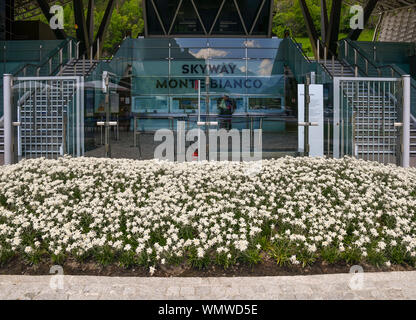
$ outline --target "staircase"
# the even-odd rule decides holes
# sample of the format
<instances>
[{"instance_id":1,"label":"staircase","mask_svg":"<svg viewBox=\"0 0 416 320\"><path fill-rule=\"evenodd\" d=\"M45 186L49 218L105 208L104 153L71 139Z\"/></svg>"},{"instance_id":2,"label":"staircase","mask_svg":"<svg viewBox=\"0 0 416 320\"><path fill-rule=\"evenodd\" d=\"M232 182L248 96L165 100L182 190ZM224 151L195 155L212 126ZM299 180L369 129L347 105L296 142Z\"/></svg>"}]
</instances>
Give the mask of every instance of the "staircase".
<instances>
[{"instance_id":1,"label":"staircase","mask_svg":"<svg viewBox=\"0 0 416 320\"><path fill-rule=\"evenodd\" d=\"M100 61L99 60L79 59L71 59L63 68L58 74L60 76L87 76L91 74L92 72L96 67Z\"/></svg>"},{"instance_id":2,"label":"staircase","mask_svg":"<svg viewBox=\"0 0 416 320\"><path fill-rule=\"evenodd\" d=\"M26 158L42 157L51 158L56 158L63 154L66 147L66 125L68 116L71 112L70 108L71 102L75 101L74 96L76 85L76 81L67 81L63 82L58 80L49 82L47 86L44 82L44 88L21 98L20 109L20 122L21 148L22 156Z\"/></svg>"},{"instance_id":3,"label":"staircase","mask_svg":"<svg viewBox=\"0 0 416 320\"><path fill-rule=\"evenodd\" d=\"M348 65L336 59L332 60L320 60L319 63L329 72L332 77L354 77L354 72L351 66Z\"/></svg>"},{"instance_id":4,"label":"staircase","mask_svg":"<svg viewBox=\"0 0 416 320\"><path fill-rule=\"evenodd\" d=\"M393 124L398 121L398 117L394 99L391 95L378 91L373 90L373 87L367 82L363 81L359 83L358 92L356 92L356 86L351 85L344 86L343 94L346 99L350 112L353 110L354 115L350 114L350 118L344 119L344 122L354 123L353 127L348 128L350 140L354 134L354 143L350 148L354 148L348 152L359 158L386 163L391 163L396 161L397 140L397 129ZM410 152L411 156L416 157L416 123L411 123L411 148Z\"/></svg>"},{"instance_id":5,"label":"staircase","mask_svg":"<svg viewBox=\"0 0 416 320\"><path fill-rule=\"evenodd\" d=\"M71 105L75 102L74 95L76 88L76 82L69 80L63 82L59 80L53 81L39 81L40 90L27 90L24 94L20 94L17 98L17 105L20 106L20 137L21 155L25 158L33 158L37 157L56 158L63 154L66 144L66 126L68 115L72 112ZM4 134L2 118L0 121L0 153L4 153Z\"/></svg>"},{"instance_id":6,"label":"staircase","mask_svg":"<svg viewBox=\"0 0 416 320\"><path fill-rule=\"evenodd\" d=\"M52 85L48 88L43 89L31 93L27 92L27 97L20 97L21 101L21 144L23 156L28 158L40 156L44 156L48 158L55 158L61 154L65 144L63 134L64 127L66 119L66 108L72 100L75 90L75 86L67 82L63 84L58 81L52 81ZM88 76L96 67L100 61L94 60L72 59L61 69L57 76ZM3 117L0 120L0 154L4 154L4 140ZM61 85L64 86L61 91Z\"/></svg>"}]
</instances>

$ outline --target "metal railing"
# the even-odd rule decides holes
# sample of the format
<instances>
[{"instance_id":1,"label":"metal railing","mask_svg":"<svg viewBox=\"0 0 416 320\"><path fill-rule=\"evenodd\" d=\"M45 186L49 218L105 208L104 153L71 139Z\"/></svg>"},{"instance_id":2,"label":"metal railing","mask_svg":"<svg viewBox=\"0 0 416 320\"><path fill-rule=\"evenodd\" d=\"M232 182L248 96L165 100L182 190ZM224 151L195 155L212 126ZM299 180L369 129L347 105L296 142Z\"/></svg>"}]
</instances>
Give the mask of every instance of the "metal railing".
<instances>
[{"instance_id":1,"label":"metal railing","mask_svg":"<svg viewBox=\"0 0 416 320\"><path fill-rule=\"evenodd\" d=\"M402 70L397 66L393 64L379 65L375 62L376 58L376 51L374 49L373 60L366 56L350 39L345 39L340 42L340 51L343 55L343 59L344 59L353 66L355 75L357 77L363 75L367 77L372 76L377 76L381 78L390 77L401 77L407 73ZM412 123L416 123L416 81L410 77L411 97L411 116ZM353 54L353 59L350 55L351 47ZM387 70L387 72L383 72L383 70ZM372 74L373 71L377 74Z\"/></svg>"},{"instance_id":2,"label":"metal railing","mask_svg":"<svg viewBox=\"0 0 416 320\"><path fill-rule=\"evenodd\" d=\"M11 72L14 76L48 76L56 74L58 70L62 70L63 66L70 60L73 58L73 52L74 40L71 38L67 38L63 43L50 53L50 55L42 60L39 64L28 63L18 69L18 70Z\"/></svg>"},{"instance_id":3,"label":"metal railing","mask_svg":"<svg viewBox=\"0 0 416 320\"><path fill-rule=\"evenodd\" d=\"M334 153L335 158L348 155L363 159L385 163L395 163L404 167L409 167L410 145L410 75L399 78L359 78L335 77L334 82L334 131L333 135Z\"/></svg>"},{"instance_id":4,"label":"metal railing","mask_svg":"<svg viewBox=\"0 0 416 320\"><path fill-rule=\"evenodd\" d=\"M5 96L4 114L4 142L5 164L15 163L22 158L34 158L39 157L56 158L65 154L80 156L83 152L83 111L84 96L83 81L82 77L15 77L5 74L4 79Z\"/></svg>"}]
</instances>

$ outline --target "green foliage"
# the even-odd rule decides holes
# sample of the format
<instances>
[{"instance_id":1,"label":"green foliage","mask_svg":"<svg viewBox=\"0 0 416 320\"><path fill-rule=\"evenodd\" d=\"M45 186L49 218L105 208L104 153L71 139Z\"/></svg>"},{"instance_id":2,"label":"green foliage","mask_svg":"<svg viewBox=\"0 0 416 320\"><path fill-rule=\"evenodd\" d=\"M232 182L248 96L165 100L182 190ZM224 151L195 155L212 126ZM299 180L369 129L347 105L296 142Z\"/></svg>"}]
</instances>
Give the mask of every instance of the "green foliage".
<instances>
[{"instance_id":1,"label":"green foliage","mask_svg":"<svg viewBox=\"0 0 416 320\"><path fill-rule=\"evenodd\" d=\"M294 38L304 38L308 37L307 31L299 1L300 0L275 0L276 13L273 19L273 28L272 30L275 35L283 38L285 30L289 30ZM306 0L314 25L318 33L321 34L321 0ZM340 29L340 33L348 33L350 30L350 19L352 16L349 11L351 6L345 2L342 7ZM376 22L372 17L366 27L373 29ZM329 18L332 4L331 0L327 1L328 16Z\"/></svg>"},{"instance_id":2,"label":"green foliage","mask_svg":"<svg viewBox=\"0 0 416 320\"><path fill-rule=\"evenodd\" d=\"M262 260L259 249L253 248L245 251L242 255L242 259L243 261L251 266L253 266L260 263Z\"/></svg>"},{"instance_id":3,"label":"green foliage","mask_svg":"<svg viewBox=\"0 0 416 320\"><path fill-rule=\"evenodd\" d=\"M115 53L116 47L129 32L134 37L144 32L144 24L142 8L142 0L118 0L105 36L103 47L103 55L108 57ZM275 0L275 13L273 20L273 25L272 30L273 34L279 37L283 37L285 30L290 30L291 34L298 42L302 43L304 50L310 55L311 49L301 8L299 4L299 0ZM75 37L76 33L72 1L64 7L64 22L65 32L70 36ZM316 29L320 34L321 30L321 6L320 0L306 0L308 7ZM349 26L350 17L353 16L349 13L350 5L344 3L342 9L340 31L340 38L343 38L350 31ZM105 12L107 0L95 0L95 7L94 14L95 28L94 33L96 34ZM376 23L376 18L371 18L367 26L371 30L364 30L360 40L365 41L371 41L374 27ZM330 14L332 0L327 0L328 4L328 17ZM40 20L46 23L46 18L41 15ZM85 15L87 15L87 4L85 1Z\"/></svg>"},{"instance_id":4,"label":"green foliage","mask_svg":"<svg viewBox=\"0 0 416 320\"><path fill-rule=\"evenodd\" d=\"M114 9L105 37L103 45L103 56L110 56L114 53L114 49L123 39L129 32L134 37L135 37L144 30L144 23L142 11L142 5L141 0L122 0L117 2L116 6ZM71 2L64 7L64 27L68 36L76 37L75 21L73 11L73 4ZM108 1L104 0L95 0L94 19L95 24L94 37L97 33L101 22L103 18ZM85 17L87 14L87 3L85 3ZM42 21L46 22L43 16Z\"/></svg>"}]
</instances>

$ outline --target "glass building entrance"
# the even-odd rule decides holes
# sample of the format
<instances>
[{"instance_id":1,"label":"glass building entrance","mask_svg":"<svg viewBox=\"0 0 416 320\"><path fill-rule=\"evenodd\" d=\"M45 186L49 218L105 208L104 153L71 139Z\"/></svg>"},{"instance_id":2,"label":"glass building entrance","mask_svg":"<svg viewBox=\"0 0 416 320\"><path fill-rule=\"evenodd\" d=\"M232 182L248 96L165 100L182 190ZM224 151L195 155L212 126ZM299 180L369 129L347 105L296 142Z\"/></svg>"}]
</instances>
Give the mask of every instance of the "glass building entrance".
<instances>
[{"instance_id":1,"label":"glass building entrance","mask_svg":"<svg viewBox=\"0 0 416 320\"><path fill-rule=\"evenodd\" d=\"M263 153L265 157L274 157L285 154L291 154L297 152L297 108L292 98L297 96L293 90L294 84L285 73L284 56L280 49L282 39L272 38L262 39L232 38L142 38L125 40L110 63L101 63L86 82L92 84L85 101L85 135L86 155L101 156L105 142L104 129L96 124L107 119L107 112L112 123L109 136L112 147L112 156L139 159L152 158L155 145L152 138L156 130L163 129L176 130L179 121L184 121L187 130L197 127L198 113L198 79L201 84L201 116L203 120L218 122L220 128L231 129L263 129ZM109 97L107 99L101 89L102 75L105 70L112 73ZM226 105L231 106L231 111L223 112Z\"/></svg>"}]
</instances>

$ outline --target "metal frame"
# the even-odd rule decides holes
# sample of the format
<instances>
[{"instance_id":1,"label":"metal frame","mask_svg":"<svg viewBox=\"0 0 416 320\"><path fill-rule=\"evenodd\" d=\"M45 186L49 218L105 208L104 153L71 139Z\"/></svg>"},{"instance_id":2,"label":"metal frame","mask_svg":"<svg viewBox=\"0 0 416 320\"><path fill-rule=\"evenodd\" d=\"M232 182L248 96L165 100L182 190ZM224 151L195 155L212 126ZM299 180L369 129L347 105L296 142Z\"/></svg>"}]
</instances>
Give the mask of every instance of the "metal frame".
<instances>
[{"instance_id":1,"label":"metal frame","mask_svg":"<svg viewBox=\"0 0 416 320\"><path fill-rule=\"evenodd\" d=\"M261 13L268 0L262 0L250 30L248 30L247 25L244 20L239 6L237 0L223 0L220 6L211 26L208 26L204 24L195 1L194 0L190 0L199 21L202 27L204 34L190 35L186 35L186 37L192 37L211 36L214 28L220 16L227 1L231 1L234 5L236 9L245 34L240 35L241 36L257 38L272 37L272 28L274 1L270 0L270 13L267 34L263 35L252 35ZM177 19L178 14L183 4L183 0L180 0L176 9L171 23L167 31L165 27L156 4L154 0L143 0L142 3L144 15L145 37L155 37L160 38L161 36L170 37L176 37L176 34L172 35L172 31ZM149 4L147 1L149 1L155 12L159 23L163 31L164 35L150 35L149 30L147 12L147 8ZM229 38L239 36L239 35L229 35L213 34L217 37Z\"/></svg>"},{"instance_id":2,"label":"metal frame","mask_svg":"<svg viewBox=\"0 0 416 320\"><path fill-rule=\"evenodd\" d=\"M403 122L394 121L394 127L400 127L402 128L399 139L400 143L400 150L396 152L396 159L400 159L400 165L404 167L409 167L410 155L410 75L406 75L401 78L388 78L366 77L334 77L334 101L333 146L333 154L334 158L339 158L342 156L341 147L343 137L340 131L343 120L341 117L341 108L340 104L341 98L341 85L343 81L361 83L371 83L369 82L379 83L378 87L372 89L379 90L379 95L382 88L385 95L386 83L401 83L403 88L403 97L398 96L396 91L396 97L391 97L397 99L395 106L401 104L401 111L398 107L396 111L401 113L397 117ZM374 161L386 162L384 155L380 159L379 155L376 160L373 156ZM374 147L375 138L369 136L368 140L369 146L372 141ZM359 94L358 87L351 87L355 94ZM375 124L373 123L367 122L366 126L371 126L375 130ZM368 96L368 106L370 106L370 99L371 95L369 91ZM382 126L386 125L383 118ZM383 84L383 88L379 87L382 82ZM354 129L355 124L353 120L352 124ZM382 104L384 111L384 98ZM352 150L352 151L355 156L355 150ZM393 136L389 136L387 139L391 138ZM355 145L353 141L353 146Z\"/></svg>"},{"instance_id":3,"label":"metal frame","mask_svg":"<svg viewBox=\"0 0 416 320\"><path fill-rule=\"evenodd\" d=\"M3 83L4 97L4 112L5 116L4 120L5 140L5 164L11 164L17 162L17 154L21 149L20 145L21 141L15 141L17 136L19 140L22 136L20 126L24 123L18 112L21 108L13 103L13 98L12 89L13 85L18 85L18 89L24 93L17 102L18 104L23 103L28 99L36 99L31 102L34 108L28 112L33 114L33 120L28 126L33 129L38 115L36 115L38 105L36 101L37 97L36 87L31 88L31 82L46 82L48 87L41 89L43 95L49 97L46 103L47 108L54 105L57 106L62 103L64 90L63 85L65 81L73 81L73 95L75 98L72 102L76 104L73 111L76 112L76 118L73 119L73 142L77 147L73 150L75 156L82 156L84 153L84 94L83 77L79 76L43 77L14 77L11 75L4 75ZM55 81L60 82L58 97L55 104L50 102L50 84ZM47 129L57 132L62 130L62 143L66 142L66 135L65 131L66 125L64 114L62 114L61 129L50 127ZM56 154L60 152L54 151L50 152L42 148L38 151L29 150L31 154L35 154L35 157L40 156L45 156L45 154ZM40 135L40 145L43 145L43 139L52 138L56 136L46 136ZM50 124L54 124L47 119L42 123ZM28 81L30 86L25 86ZM19 127L17 135L16 127ZM61 123L58 120L57 124ZM36 139L39 139L36 135Z\"/></svg>"}]
</instances>

